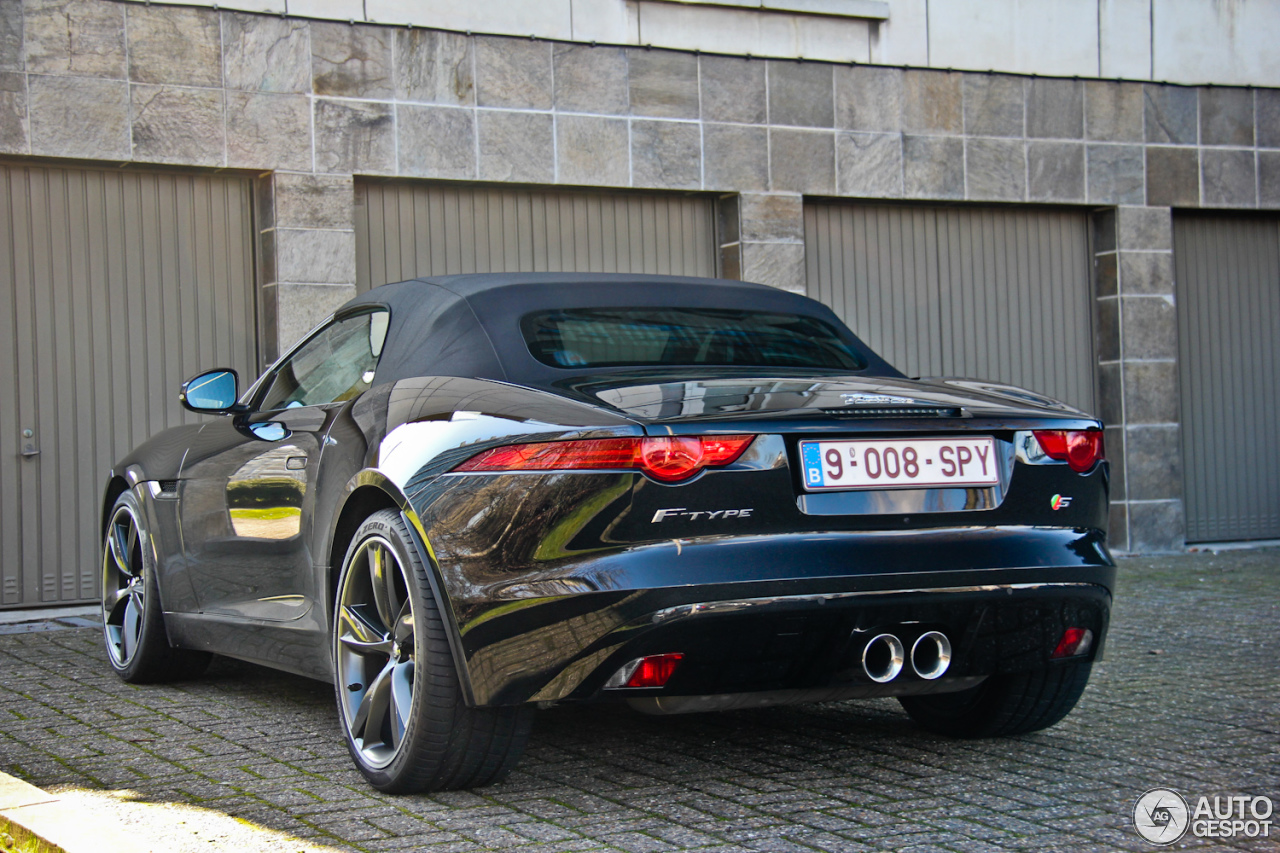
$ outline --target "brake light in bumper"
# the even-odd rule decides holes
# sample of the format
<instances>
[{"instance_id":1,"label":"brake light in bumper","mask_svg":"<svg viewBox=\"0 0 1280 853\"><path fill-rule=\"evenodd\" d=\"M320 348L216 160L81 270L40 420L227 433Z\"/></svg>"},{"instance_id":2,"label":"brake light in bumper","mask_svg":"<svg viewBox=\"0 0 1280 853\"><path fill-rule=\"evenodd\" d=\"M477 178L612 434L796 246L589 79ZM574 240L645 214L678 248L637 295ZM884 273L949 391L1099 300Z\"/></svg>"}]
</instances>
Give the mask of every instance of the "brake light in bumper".
<instances>
[{"instance_id":1,"label":"brake light in bumper","mask_svg":"<svg viewBox=\"0 0 1280 853\"><path fill-rule=\"evenodd\" d=\"M1092 646L1093 634L1092 630L1075 627L1069 627L1065 631L1055 649L1050 655L1050 659L1059 659L1079 656L1087 654Z\"/></svg>"},{"instance_id":2,"label":"brake light in bumper","mask_svg":"<svg viewBox=\"0 0 1280 853\"><path fill-rule=\"evenodd\" d=\"M622 666L605 684L604 688L656 688L664 686L671 677L684 657L683 653L667 653L635 659Z\"/></svg>"}]
</instances>

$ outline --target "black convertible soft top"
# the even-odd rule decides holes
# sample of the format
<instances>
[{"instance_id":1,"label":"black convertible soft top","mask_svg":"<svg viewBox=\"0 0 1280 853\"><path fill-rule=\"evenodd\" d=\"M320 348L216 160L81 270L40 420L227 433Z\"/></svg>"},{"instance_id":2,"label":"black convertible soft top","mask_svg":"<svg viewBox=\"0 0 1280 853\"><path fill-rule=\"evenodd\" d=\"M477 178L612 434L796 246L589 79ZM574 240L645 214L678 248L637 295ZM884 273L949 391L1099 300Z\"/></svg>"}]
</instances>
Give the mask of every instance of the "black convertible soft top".
<instances>
[{"instance_id":1,"label":"black convertible soft top","mask_svg":"<svg viewBox=\"0 0 1280 853\"><path fill-rule=\"evenodd\" d=\"M860 375L901 375L857 339L828 307L804 296L756 283L680 276L555 272L474 274L422 278L376 287L346 304L337 312L339 316L374 305L386 306L392 314L388 335L376 374L379 383L426 375L474 377L549 388L584 375L619 372L618 368L565 369L544 364L532 356L520 330L521 318L534 311L559 308L612 307L669 307L734 309L802 315L822 320L837 329L847 344L865 357L868 366Z\"/></svg>"}]
</instances>

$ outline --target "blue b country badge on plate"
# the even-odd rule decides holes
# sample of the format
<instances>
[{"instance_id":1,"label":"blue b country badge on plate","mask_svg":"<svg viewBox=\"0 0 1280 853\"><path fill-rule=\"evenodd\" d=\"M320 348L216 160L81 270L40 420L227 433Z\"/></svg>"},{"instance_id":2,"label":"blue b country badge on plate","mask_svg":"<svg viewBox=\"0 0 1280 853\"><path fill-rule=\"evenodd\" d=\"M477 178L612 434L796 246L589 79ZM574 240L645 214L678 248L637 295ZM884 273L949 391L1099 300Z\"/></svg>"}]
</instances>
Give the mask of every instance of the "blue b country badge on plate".
<instances>
[{"instance_id":1,"label":"blue b country badge on plate","mask_svg":"<svg viewBox=\"0 0 1280 853\"><path fill-rule=\"evenodd\" d=\"M821 466L821 452L818 444L802 444L802 463L808 485L821 485L823 480Z\"/></svg>"}]
</instances>

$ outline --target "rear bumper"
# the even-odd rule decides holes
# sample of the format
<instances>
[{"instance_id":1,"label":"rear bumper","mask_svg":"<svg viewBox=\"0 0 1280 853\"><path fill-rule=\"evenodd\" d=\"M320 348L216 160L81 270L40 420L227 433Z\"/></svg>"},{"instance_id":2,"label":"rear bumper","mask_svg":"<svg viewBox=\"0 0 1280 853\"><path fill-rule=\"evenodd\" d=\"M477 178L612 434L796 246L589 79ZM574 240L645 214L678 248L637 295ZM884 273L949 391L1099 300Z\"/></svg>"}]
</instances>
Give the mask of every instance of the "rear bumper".
<instances>
[{"instance_id":1,"label":"rear bumper","mask_svg":"<svg viewBox=\"0 0 1280 853\"><path fill-rule=\"evenodd\" d=\"M653 614L654 628L627 642L616 657L600 668L607 674L611 666L644 655L680 650L686 657L664 689L604 691L621 695L702 696L708 694L771 693L781 691L828 691L860 696L880 696L964 689L993 674L1017 672L1043 667L1067 627L1087 628L1099 640L1105 636L1111 597L1101 586L1078 583L1055 583L936 588L898 592L858 593L717 602L673 608ZM908 658L899 674L883 684L869 678L861 663L866 642L885 633L900 640ZM919 637L936 631L949 639L953 656L943 678L929 679L912 670L910 651ZM578 689L589 696L596 681L593 676ZM1093 660L1095 648L1076 660Z\"/></svg>"},{"instance_id":2,"label":"rear bumper","mask_svg":"<svg viewBox=\"0 0 1280 853\"><path fill-rule=\"evenodd\" d=\"M928 690L962 689L987 676L1044 667L1067 626L1090 629L1094 646L1078 660L1094 660L1105 642L1115 571L1100 531L1039 528L990 528L881 533L849 533L675 541L595 555L507 584L490 585L480 599L455 597L454 606L472 697L481 706L535 701L584 701L611 697L694 696L788 691L819 698L829 695L891 695ZM895 633L908 648L917 636L932 629L947 635L954 653L946 677L925 683L908 668L886 685L867 680L859 662L866 641L880 631ZM630 659L679 651L686 656L669 683L659 690L604 689L605 680Z\"/></svg>"}]
</instances>

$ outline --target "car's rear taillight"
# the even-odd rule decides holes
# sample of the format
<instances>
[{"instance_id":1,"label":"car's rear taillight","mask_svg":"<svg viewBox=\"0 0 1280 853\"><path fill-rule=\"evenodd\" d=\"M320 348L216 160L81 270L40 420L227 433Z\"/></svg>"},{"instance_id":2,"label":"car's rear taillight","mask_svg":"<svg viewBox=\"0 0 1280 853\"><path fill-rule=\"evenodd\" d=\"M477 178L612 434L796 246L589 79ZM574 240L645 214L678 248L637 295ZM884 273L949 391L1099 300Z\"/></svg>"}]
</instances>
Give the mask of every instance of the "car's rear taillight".
<instances>
[{"instance_id":1,"label":"car's rear taillight","mask_svg":"<svg viewBox=\"0 0 1280 853\"><path fill-rule=\"evenodd\" d=\"M1034 430L1033 434L1046 455L1057 461L1066 461L1071 469L1082 474L1088 471L1099 461L1105 458L1102 430L1092 430L1071 431L1065 430Z\"/></svg>"},{"instance_id":2,"label":"car's rear taillight","mask_svg":"<svg viewBox=\"0 0 1280 853\"><path fill-rule=\"evenodd\" d=\"M639 467L657 479L672 482L689 478L705 467L717 467L731 463L741 455L752 440L752 436L705 437L657 437L640 439L639 455Z\"/></svg>"},{"instance_id":3,"label":"car's rear taillight","mask_svg":"<svg viewBox=\"0 0 1280 853\"><path fill-rule=\"evenodd\" d=\"M665 482L678 482L692 477L704 468L727 465L738 459L750 444L754 436L729 436L616 438L553 442L502 446L483 451L455 468L459 472L533 471L544 470L639 469L655 479Z\"/></svg>"}]
</instances>

